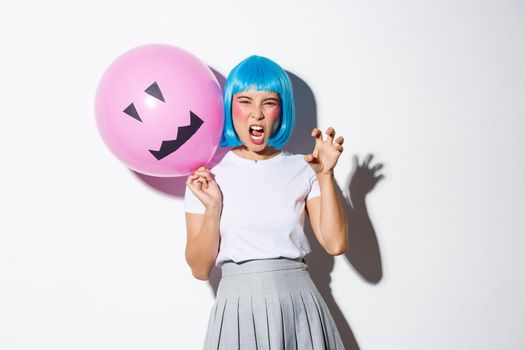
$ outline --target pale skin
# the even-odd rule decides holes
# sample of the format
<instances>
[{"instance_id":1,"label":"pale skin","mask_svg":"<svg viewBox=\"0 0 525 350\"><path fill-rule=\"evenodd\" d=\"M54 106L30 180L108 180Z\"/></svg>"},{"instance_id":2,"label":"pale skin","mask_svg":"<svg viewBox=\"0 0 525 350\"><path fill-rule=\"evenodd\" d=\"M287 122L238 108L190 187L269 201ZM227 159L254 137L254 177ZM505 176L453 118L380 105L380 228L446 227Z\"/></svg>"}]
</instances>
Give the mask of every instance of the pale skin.
<instances>
[{"instance_id":1,"label":"pale skin","mask_svg":"<svg viewBox=\"0 0 525 350\"><path fill-rule=\"evenodd\" d=\"M306 201L306 209L314 234L327 253L334 256L343 254L347 250L348 240L348 226L341 199L336 190L336 183L334 179L334 169L343 150L344 137L340 136L335 139L335 130L330 126L325 132L325 139L320 130L315 127L310 134L315 140L314 151L304 156L305 161L312 167L318 180L322 195ZM209 170L201 167L187 178L186 185L204 205L206 209L204 214L186 213L187 239L185 256L195 278L206 281L218 255L220 243L220 219L222 204L222 193ZM279 94L274 92L249 90L234 95L232 99L232 113L234 128L243 145L231 150L239 156L248 159L267 159L278 155L280 151L268 145L268 134L275 130L281 114L281 104ZM261 144L256 144L250 136L249 128L254 123L264 128L264 137Z\"/></svg>"}]
</instances>

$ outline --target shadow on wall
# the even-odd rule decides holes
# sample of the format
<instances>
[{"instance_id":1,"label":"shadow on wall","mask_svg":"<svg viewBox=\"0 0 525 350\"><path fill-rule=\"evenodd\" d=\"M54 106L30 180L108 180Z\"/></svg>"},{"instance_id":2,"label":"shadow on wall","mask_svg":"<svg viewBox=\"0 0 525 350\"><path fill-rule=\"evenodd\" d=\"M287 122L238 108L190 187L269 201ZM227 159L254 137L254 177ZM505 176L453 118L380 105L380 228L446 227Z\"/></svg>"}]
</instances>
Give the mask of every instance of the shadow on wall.
<instances>
[{"instance_id":1,"label":"shadow on wall","mask_svg":"<svg viewBox=\"0 0 525 350\"><path fill-rule=\"evenodd\" d=\"M343 201L345 212L347 216L349 228L349 246L344 256L354 270L360 275L362 279L372 284L378 284L382 278L382 262L377 237L366 207L366 195L372 191L383 175L376 176L376 172L382 168L382 164L371 165L373 156L369 153L361 163L355 154L353 160L353 170L348 176L344 186L350 196L345 196L339 187L337 189ZM350 326L336 302L332 294L330 285L331 281L330 276L334 266L334 257L330 255L321 247L310 226L309 220L305 220L305 231L311 246L311 253L306 256L309 273L330 310L347 350L359 350L359 346ZM312 151L315 143L311 135L312 129L317 126L316 104L313 92L304 81L292 73L287 72L292 82L296 109L296 120L293 135L284 149L290 152L300 154L306 154ZM137 177L154 189L168 195L184 198L186 177L172 178L161 178L153 177L134 172ZM221 270L214 265L209 278L209 282L215 296L221 277ZM229 148L219 148L213 159L213 164L220 161ZM220 83L222 88L226 79L216 71L212 69ZM211 163L208 168L212 167Z\"/></svg>"}]
</instances>

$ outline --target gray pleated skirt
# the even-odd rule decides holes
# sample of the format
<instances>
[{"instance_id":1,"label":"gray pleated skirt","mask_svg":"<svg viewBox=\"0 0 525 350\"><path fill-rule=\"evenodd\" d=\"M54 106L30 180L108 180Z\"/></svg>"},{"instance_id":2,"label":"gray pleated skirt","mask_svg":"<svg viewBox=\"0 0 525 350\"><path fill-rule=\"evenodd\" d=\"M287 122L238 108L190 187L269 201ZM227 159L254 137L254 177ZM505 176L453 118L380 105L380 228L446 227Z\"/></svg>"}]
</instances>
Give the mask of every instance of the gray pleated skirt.
<instances>
[{"instance_id":1,"label":"gray pleated skirt","mask_svg":"<svg viewBox=\"0 0 525 350\"><path fill-rule=\"evenodd\" d=\"M233 349L238 350L344 350L342 340L332 317L322 297L310 277L306 263L303 259L276 258L272 259L252 260L240 263L226 262L222 265L222 278L217 289L217 297L210 313L204 346L205 350Z\"/></svg>"}]
</instances>

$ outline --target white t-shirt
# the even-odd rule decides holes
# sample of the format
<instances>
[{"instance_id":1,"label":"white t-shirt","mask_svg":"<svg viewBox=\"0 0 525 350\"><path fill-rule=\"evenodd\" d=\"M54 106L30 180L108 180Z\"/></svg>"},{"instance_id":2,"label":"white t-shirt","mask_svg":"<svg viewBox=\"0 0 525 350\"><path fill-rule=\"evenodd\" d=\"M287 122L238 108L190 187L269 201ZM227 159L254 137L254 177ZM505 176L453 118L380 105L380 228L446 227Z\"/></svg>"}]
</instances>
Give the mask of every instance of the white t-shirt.
<instances>
[{"instance_id":1,"label":"white t-shirt","mask_svg":"<svg viewBox=\"0 0 525 350\"><path fill-rule=\"evenodd\" d=\"M261 259L282 257L293 258L303 257L311 251L309 243L304 233L305 205L307 200L320 195L320 188L314 171L301 154L294 154L284 151L269 159L255 161L242 158L230 150L221 161L210 170L223 193L223 206L220 223L220 246L215 265L220 267L224 261L231 260L238 262L254 259ZM205 207L187 186L185 196L185 211L189 213L205 213Z\"/></svg>"}]
</instances>

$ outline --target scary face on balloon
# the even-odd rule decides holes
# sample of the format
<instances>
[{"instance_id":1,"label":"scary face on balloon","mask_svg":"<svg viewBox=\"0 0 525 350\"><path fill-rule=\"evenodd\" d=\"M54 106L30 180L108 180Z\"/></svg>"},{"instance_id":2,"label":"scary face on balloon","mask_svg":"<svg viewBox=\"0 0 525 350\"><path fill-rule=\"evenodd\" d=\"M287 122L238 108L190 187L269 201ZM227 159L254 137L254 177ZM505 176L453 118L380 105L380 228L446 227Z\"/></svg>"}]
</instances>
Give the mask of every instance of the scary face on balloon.
<instances>
[{"instance_id":1,"label":"scary face on balloon","mask_svg":"<svg viewBox=\"0 0 525 350\"><path fill-rule=\"evenodd\" d=\"M162 141L161 148L158 150L149 150L152 155L158 160L160 160L168 156L177 150L194 135L203 123L203 120L197 116L197 115L190 111L190 125L186 126L178 126L177 138L173 140L168 140ZM157 82L155 82L147 88L145 92L159 101L166 102L158 85ZM123 111L123 112L140 122L143 122L133 102ZM155 102L150 100L149 106L155 105Z\"/></svg>"},{"instance_id":2,"label":"scary face on balloon","mask_svg":"<svg viewBox=\"0 0 525 350\"><path fill-rule=\"evenodd\" d=\"M220 140L223 123L223 108L222 95L219 84L210 69L199 60L184 50L166 45L148 45L128 51L114 61L105 73L98 87L96 99L96 109L97 125L104 141L113 154L130 168L144 174L158 176L181 176L190 174L198 167L208 162L214 154Z\"/></svg>"}]
</instances>

